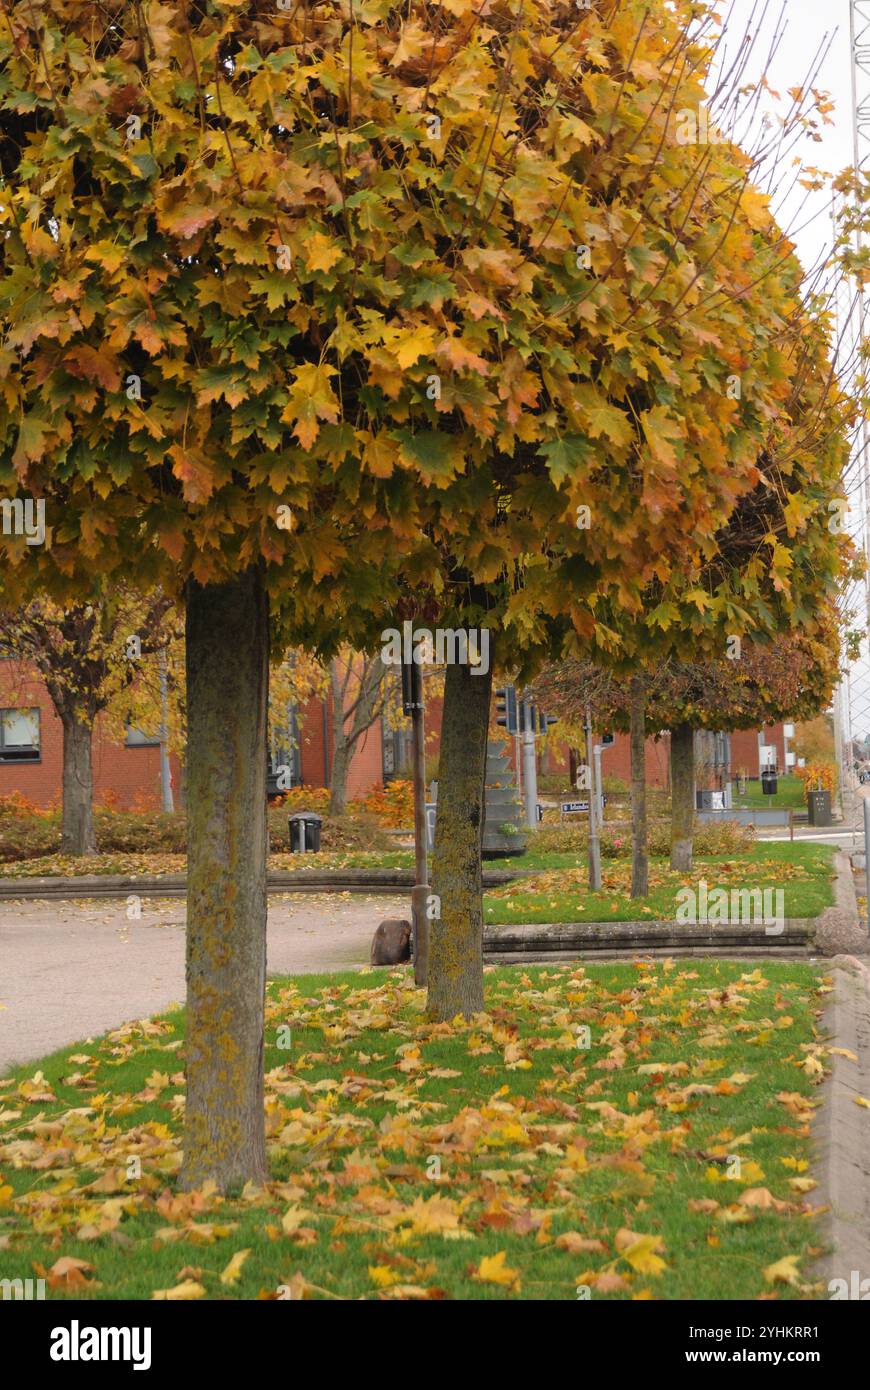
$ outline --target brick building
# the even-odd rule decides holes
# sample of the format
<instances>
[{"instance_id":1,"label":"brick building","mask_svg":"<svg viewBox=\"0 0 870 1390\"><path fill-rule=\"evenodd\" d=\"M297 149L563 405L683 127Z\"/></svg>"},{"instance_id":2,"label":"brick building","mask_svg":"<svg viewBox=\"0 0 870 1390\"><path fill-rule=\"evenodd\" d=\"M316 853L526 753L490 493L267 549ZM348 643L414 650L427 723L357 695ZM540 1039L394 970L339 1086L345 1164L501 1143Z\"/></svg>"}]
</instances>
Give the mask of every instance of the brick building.
<instances>
[{"instance_id":1,"label":"brick building","mask_svg":"<svg viewBox=\"0 0 870 1390\"><path fill-rule=\"evenodd\" d=\"M0 660L0 796L16 790L40 807L60 803L63 766L63 729L40 675L15 659ZM95 726L92 748L95 802L111 802L125 809L158 807L161 803L160 741L132 728L122 746L110 738L99 716ZM181 785L182 769L177 758L170 758L173 787L177 795Z\"/></svg>"},{"instance_id":2,"label":"brick building","mask_svg":"<svg viewBox=\"0 0 870 1390\"><path fill-rule=\"evenodd\" d=\"M0 796L15 789L42 807L59 801L62 782L62 728L40 676L17 661L0 661ZM111 739L98 717L93 742L95 801L112 801L125 809L160 806L160 742L139 730L130 730L123 746ZM763 765L774 765L781 773L790 769L795 760L787 745L794 726L777 724L760 731L743 731L725 735L699 734L696 749L699 787L721 788L739 771L755 779ZM329 785L333 748L331 698L312 700L290 718L295 747L283 747L277 739L270 750L272 770L284 764L291 769L293 783L320 787ZM410 755L407 726L394 730L379 719L362 735L349 763L347 799L359 798L376 785L409 773ZM651 788L667 789L669 782L669 737L666 732L646 739L646 781ZM629 736L616 733L601 755L603 775L630 783ZM569 774L570 749L558 739L558 725L544 745L540 745L539 771ZM429 699L426 715L427 751L430 773L437 757L441 714L441 696ZM183 767L174 755L170 762L177 805L183 796ZM511 739L510 754L513 763L515 750Z\"/></svg>"},{"instance_id":3,"label":"brick building","mask_svg":"<svg viewBox=\"0 0 870 1390\"><path fill-rule=\"evenodd\" d=\"M63 729L39 672L13 658L0 661L0 796L16 790L41 808L60 803L63 766ZM131 728L123 745L112 739L98 716L92 744L95 803L113 803L124 809L158 808L161 804L160 740L142 731ZM284 762L293 769L293 782L325 787L329 782L333 744L331 701L313 700L293 723L298 746L289 752L276 745L272 750L273 766ZM362 736L351 758L348 775L348 798L359 797L384 779L385 744L392 741L377 723ZM183 766L173 754L169 760L176 806L183 800Z\"/></svg>"}]
</instances>

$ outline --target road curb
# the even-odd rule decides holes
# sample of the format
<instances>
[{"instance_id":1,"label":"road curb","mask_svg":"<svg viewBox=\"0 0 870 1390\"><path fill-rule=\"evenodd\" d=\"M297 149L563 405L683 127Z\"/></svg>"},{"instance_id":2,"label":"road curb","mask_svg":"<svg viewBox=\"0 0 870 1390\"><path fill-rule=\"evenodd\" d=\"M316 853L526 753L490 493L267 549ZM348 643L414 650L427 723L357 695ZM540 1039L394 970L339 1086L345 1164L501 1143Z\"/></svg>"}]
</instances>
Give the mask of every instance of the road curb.
<instances>
[{"instance_id":1,"label":"road curb","mask_svg":"<svg viewBox=\"0 0 870 1390\"><path fill-rule=\"evenodd\" d=\"M0 900L73 900L79 898L112 897L123 898L133 894L148 898L183 898L186 894L186 875L108 875L52 876L13 878L0 878ZM336 871L302 869L297 872L272 872L267 875L267 892L271 894L323 892L394 893L398 890L410 890L414 884L413 872L407 870L379 869ZM497 887L513 882L516 878L539 871L488 870L483 873L483 887Z\"/></svg>"},{"instance_id":2,"label":"road curb","mask_svg":"<svg viewBox=\"0 0 870 1390\"><path fill-rule=\"evenodd\" d=\"M660 953L694 955L749 955L769 958L807 956L815 955L816 919L786 919L779 935L768 934L763 927L748 924L736 924L713 927L676 924L673 920L611 921L603 922L485 925L483 936L484 958L491 963L529 963L560 959L600 958L605 953L618 957L635 957Z\"/></svg>"},{"instance_id":3,"label":"road curb","mask_svg":"<svg viewBox=\"0 0 870 1390\"><path fill-rule=\"evenodd\" d=\"M813 1121L813 1146L820 1177L816 1195L822 1205L821 1221L827 1251L816 1263L815 1275L828 1289L832 1280L844 1280L845 1298L858 1296L854 1289L870 1277L870 1110L856 1103L858 1096L870 1100L870 970L854 957L839 956L832 963L833 988L819 1030L841 1052L829 1053L830 1072L821 1086L822 1104Z\"/></svg>"}]
</instances>

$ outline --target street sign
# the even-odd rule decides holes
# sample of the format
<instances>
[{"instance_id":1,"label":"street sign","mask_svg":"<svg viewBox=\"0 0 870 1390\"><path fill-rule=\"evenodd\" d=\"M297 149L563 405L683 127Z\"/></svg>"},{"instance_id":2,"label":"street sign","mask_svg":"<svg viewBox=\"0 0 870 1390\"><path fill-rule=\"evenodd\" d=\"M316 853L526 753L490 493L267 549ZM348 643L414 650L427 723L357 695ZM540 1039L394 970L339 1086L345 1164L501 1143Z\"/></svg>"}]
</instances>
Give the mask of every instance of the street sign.
<instances>
[{"instance_id":1,"label":"street sign","mask_svg":"<svg viewBox=\"0 0 870 1390\"><path fill-rule=\"evenodd\" d=\"M590 808L590 804L589 800L576 801L561 803L560 808L562 815L573 813L588 812ZM606 805L606 796L602 795L601 800L602 806Z\"/></svg>"}]
</instances>

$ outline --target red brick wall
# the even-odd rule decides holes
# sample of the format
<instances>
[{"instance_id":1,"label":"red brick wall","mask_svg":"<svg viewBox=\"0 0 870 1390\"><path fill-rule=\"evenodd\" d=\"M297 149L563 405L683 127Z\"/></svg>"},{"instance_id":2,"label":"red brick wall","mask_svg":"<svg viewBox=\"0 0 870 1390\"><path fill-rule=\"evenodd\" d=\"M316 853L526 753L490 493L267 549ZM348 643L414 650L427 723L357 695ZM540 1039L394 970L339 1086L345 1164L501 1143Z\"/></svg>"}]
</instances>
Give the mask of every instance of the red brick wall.
<instances>
[{"instance_id":1,"label":"red brick wall","mask_svg":"<svg viewBox=\"0 0 870 1390\"><path fill-rule=\"evenodd\" d=\"M333 750L332 721L332 696L325 702L315 698L298 715L302 780L306 785L318 787L328 786ZM383 758L381 724L378 719L361 737L353 753L348 771L347 794L349 799L359 798L383 780ZM324 729L324 709L326 713L326 726ZM324 750L326 744L327 760Z\"/></svg>"},{"instance_id":2,"label":"red brick wall","mask_svg":"<svg viewBox=\"0 0 870 1390\"><path fill-rule=\"evenodd\" d=\"M647 738L645 746L645 771L647 785L652 788L667 789L669 782L669 735L664 735L661 739ZM630 785L631 777L630 754L630 740L627 734L615 733L613 745L602 749L601 760L602 773L604 777L612 776L620 778L626 785Z\"/></svg>"},{"instance_id":3,"label":"red brick wall","mask_svg":"<svg viewBox=\"0 0 870 1390\"><path fill-rule=\"evenodd\" d=\"M732 749L732 769L735 773L744 769L749 777L757 778L760 772L759 763L759 730L737 730L731 735ZM783 722L765 726L762 731L764 744L775 746L777 751L777 766L781 775L786 772L785 760L786 746Z\"/></svg>"},{"instance_id":4,"label":"red brick wall","mask_svg":"<svg viewBox=\"0 0 870 1390\"><path fill-rule=\"evenodd\" d=\"M18 662L0 662L0 708L38 707L40 711L40 761L33 763L0 763L0 795L16 790L41 807L61 803L63 763L63 731L45 687L37 673L27 673ZM104 733L98 716L93 739L94 795L97 805L108 798L124 808L161 806L159 747L129 747L115 743ZM181 768L178 758L172 756L171 765L176 807L180 806Z\"/></svg>"}]
</instances>

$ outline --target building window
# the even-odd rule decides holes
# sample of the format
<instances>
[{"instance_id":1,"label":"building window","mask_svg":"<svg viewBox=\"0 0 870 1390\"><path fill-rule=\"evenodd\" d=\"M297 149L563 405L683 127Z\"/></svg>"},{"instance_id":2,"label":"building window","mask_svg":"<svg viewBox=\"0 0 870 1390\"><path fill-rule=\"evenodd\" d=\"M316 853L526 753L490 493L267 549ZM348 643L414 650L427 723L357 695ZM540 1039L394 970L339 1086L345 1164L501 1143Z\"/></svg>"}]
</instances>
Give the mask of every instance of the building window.
<instances>
[{"instance_id":1,"label":"building window","mask_svg":"<svg viewBox=\"0 0 870 1390\"><path fill-rule=\"evenodd\" d=\"M126 727L126 733L125 744L129 747L147 747L160 746L160 738L146 733L137 727L128 724Z\"/></svg>"},{"instance_id":2,"label":"building window","mask_svg":"<svg viewBox=\"0 0 870 1390\"><path fill-rule=\"evenodd\" d=\"M0 762L38 762L40 758L40 712L38 708L9 708L0 710Z\"/></svg>"}]
</instances>

